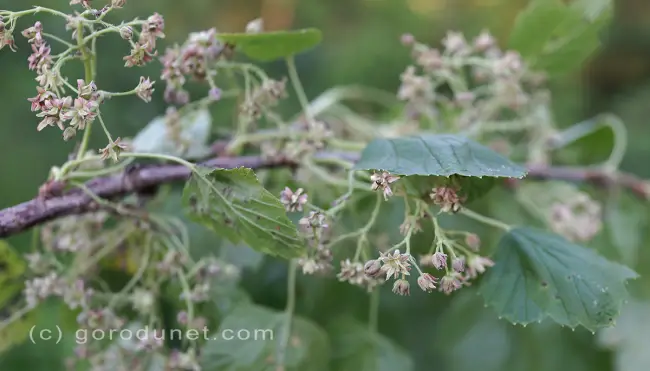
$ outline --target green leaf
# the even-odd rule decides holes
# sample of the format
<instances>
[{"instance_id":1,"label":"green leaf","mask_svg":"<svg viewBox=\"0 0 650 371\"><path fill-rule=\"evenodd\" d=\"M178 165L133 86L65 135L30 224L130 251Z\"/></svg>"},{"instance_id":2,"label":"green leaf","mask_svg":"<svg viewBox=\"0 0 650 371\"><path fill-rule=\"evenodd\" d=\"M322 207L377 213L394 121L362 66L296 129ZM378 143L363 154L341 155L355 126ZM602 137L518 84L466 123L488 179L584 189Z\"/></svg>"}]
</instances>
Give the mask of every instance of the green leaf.
<instances>
[{"instance_id":1,"label":"green leaf","mask_svg":"<svg viewBox=\"0 0 650 371\"><path fill-rule=\"evenodd\" d=\"M0 240L0 308L12 298L16 292L22 290L23 284L22 276L26 268L25 262L6 241Z\"/></svg>"},{"instance_id":2,"label":"green leaf","mask_svg":"<svg viewBox=\"0 0 650 371\"><path fill-rule=\"evenodd\" d=\"M280 31L261 33L223 33L216 35L220 41L235 45L238 50L245 54L250 58L260 61L270 61L291 56L302 52L312 48L319 44L322 39L322 34L320 30L312 28L290 31Z\"/></svg>"},{"instance_id":3,"label":"green leaf","mask_svg":"<svg viewBox=\"0 0 650 371\"><path fill-rule=\"evenodd\" d=\"M363 151L360 160L354 165L353 170L384 170L396 175L431 175L442 176L459 175L471 177L510 177L521 178L526 175L526 169L512 162L498 153L463 136L445 134L437 135L426 134L417 136L387 139L383 138L376 139L369 143Z\"/></svg>"},{"instance_id":4,"label":"green leaf","mask_svg":"<svg viewBox=\"0 0 650 371\"><path fill-rule=\"evenodd\" d=\"M555 29L563 22L566 12L566 6L559 0L532 0L526 8L517 16L514 27L510 35L508 46L511 49L517 50L525 59L538 56L541 52L546 44L551 38Z\"/></svg>"},{"instance_id":5,"label":"green leaf","mask_svg":"<svg viewBox=\"0 0 650 371\"><path fill-rule=\"evenodd\" d=\"M20 310L22 310L22 291L24 284L22 277L26 269L26 265L24 261L13 249L7 242L0 240L0 323L6 320ZM12 323L0 330L0 354L8 349L25 341L29 335L29 330L36 321L35 311L30 311L12 322Z\"/></svg>"},{"instance_id":6,"label":"green leaf","mask_svg":"<svg viewBox=\"0 0 650 371\"><path fill-rule=\"evenodd\" d=\"M170 155L190 159L196 159L203 158L211 153L210 147L208 143L212 125L212 119L209 110L205 109L199 109L181 117L178 122L170 123L165 116L160 116L155 118L142 130L137 134L133 140L132 144L134 152L147 153L154 153Z\"/></svg>"},{"instance_id":7,"label":"green leaf","mask_svg":"<svg viewBox=\"0 0 650 371\"><path fill-rule=\"evenodd\" d=\"M552 75L560 75L577 69L601 44L599 35L604 26L609 22L608 14L602 15L597 19L592 22L585 20L582 14L572 9L568 9L567 15L565 17L565 23L567 31L558 35L550 42L546 45L542 54L532 64L532 68L543 70Z\"/></svg>"},{"instance_id":8,"label":"green leaf","mask_svg":"<svg viewBox=\"0 0 650 371\"><path fill-rule=\"evenodd\" d=\"M637 264L638 260L638 251L641 245L644 232L647 227L649 210L647 204L642 202L627 193L621 193L617 200L607 204L604 211L605 225L612 245L617 249L622 261L629 265Z\"/></svg>"},{"instance_id":9,"label":"green leaf","mask_svg":"<svg viewBox=\"0 0 650 371\"><path fill-rule=\"evenodd\" d=\"M185 187L183 195L183 205L189 218L208 227L221 236L236 244L242 241L255 250L289 259L300 256L303 252L305 247L295 226L287 216L283 206L278 199L260 184L254 172L248 168L226 169L212 169L200 168L195 171Z\"/></svg>"},{"instance_id":10,"label":"green leaf","mask_svg":"<svg viewBox=\"0 0 650 371\"><path fill-rule=\"evenodd\" d=\"M650 369L650 352L647 351L650 344L650 302L644 301L632 300L623 310L616 325L611 328L603 329L598 335L598 346L615 351L615 371L629 371L646 370Z\"/></svg>"},{"instance_id":11,"label":"green leaf","mask_svg":"<svg viewBox=\"0 0 650 371\"><path fill-rule=\"evenodd\" d=\"M217 334L213 334L213 340L209 341L202 350L200 362L203 370L243 371L248 370L253 371L271 369L275 369L275 361L277 354L277 347L280 343L286 319L286 314L260 306L249 304L237 307L223 321ZM284 365L286 370L305 371L323 371L327 369L327 361L329 357L329 347L327 335L324 331L312 322L302 318L294 316L291 326L291 332L287 346Z\"/></svg>"},{"instance_id":12,"label":"green leaf","mask_svg":"<svg viewBox=\"0 0 650 371\"><path fill-rule=\"evenodd\" d=\"M331 369L338 371L392 371L396 370L405 371L414 370L414 363L407 353L387 338L378 333L369 331L367 325L359 323L351 319L333 320L333 325L328 328L332 344L332 362Z\"/></svg>"},{"instance_id":13,"label":"green leaf","mask_svg":"<svg viewBox=\"0 0 650 371\"><path fill-rule=\"evenodd\" d=\"M592 22L596 20L600 17L607 12L611 11L613 4L613 0L574 0L570 5L571 8L581 12L588 21Z\"/></svg>"},{"instance_id":14,"label":"green leaf","mask_svg":"<svg viewBox=\"0 0 650 371\"><path fill-rule=\"evenodd\" d=\"M608 261L587 248L574 244L559 236L544 231L526 227L521 227L512 230L501 238L495 257L495 266L489 269L483 279L480 290L487 304L491 306L502 316L514 323L525 324L543 319L548 316L558 323L574 328L581 325L590 330L611 326L619 312L623 301L629 297L625 281L639 277L636 273L627 267Z\"/></svg>"}]
</instances>

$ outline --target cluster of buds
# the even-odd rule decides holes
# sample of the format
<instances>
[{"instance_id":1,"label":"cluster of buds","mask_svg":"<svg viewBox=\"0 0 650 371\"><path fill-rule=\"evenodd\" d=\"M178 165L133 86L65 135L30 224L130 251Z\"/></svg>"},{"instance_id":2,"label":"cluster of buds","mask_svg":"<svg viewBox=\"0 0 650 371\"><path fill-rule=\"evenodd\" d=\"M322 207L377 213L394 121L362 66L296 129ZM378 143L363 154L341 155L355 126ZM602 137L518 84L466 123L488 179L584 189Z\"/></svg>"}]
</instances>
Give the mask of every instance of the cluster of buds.
<instances>
[{"instance_id":1,"label":"cluster of buds","mask_svg":"<svg viewBox=\"0 0 650 371\"><path fill-rule=\"evenodd\" d=\"M459 196L458 191L455 187L447 186L434 187L429 195L434 204L440 207L442 212L449 213L456 213L461 210L462 205L465 201L466 197L462 196Z\"/></svg>"},{"instance_id":2,"label":"cluster of buds","mask_svg":"<svg viewBox=\"0 0 650 371\"><path fill-rule=\"evenodd\" d=\"M91 246L97 235L102 229L109 216L106 212L96 212L83 215L73 215L55 220L48 223L43 226L41 232L41 240L46 249L50 251L71 252L79 252Z\"/></svg>"},{"instance_id":3,"label":"cluster of buds","mask_svg":"<svg viewBox=\"0 0 650 371\"><path fill-rule=\"evenodd\" d=\"M158 55L156 48L157 39L161 39L165 37L164 30L164 19L159 13L155 13L142 24L142 28L137 42L135 42L131 39L129 39L132 48L129 55L124 57L125 67L143 66L154 60L152 59ZM130 35L128 29L120 30L121 37L124 37Z\"/></svg>"},{"instance_id":4,"label":"cluster of buds","mask_svg":"<svg viewBox=\"0 0 650 371\"><path fill-rule=\"evenodd\" d=\"M386 281L380 276L371 276L367 274L364 265L359 262L351 262L348 258L344 261L341 261L341 267L340 271L337 275L338 280L341 282L347 282L353 285L364 288L370 293L375 287L377 287Z\"/></svg>"},{"instance_id":5,"label":"cluster of buds","mask_svg":"<svg viewBox=\"0 0 650 371\"><path fill-rule=\"evenodd\" d=\"M37 87L38 94L35 97L27 99L31 102L31 108L32 112L38 112L36 116L43 119L38 125L36 130L40 131L49 126L56 126L63 131L63 136L66 141L75 136L78 130L84 130L86 125L94 121L98 114L99 105L103 100L102 95L98 91L93 81L87 84L82 80L77 80L78 92L78 97L73 98L69 96L65 97L58 97L54 92L49 91L42 87ZM64 123L69 121L69 125L64 128Z\"/></svg>"},{"instance_id":6,"label":"cluster of buds","mask_svg":"<svg viewBox=\"0 0 650 371\"><path fill-rule=\"evenodd\" d=\"M304 275L312 275L316 274L321 275L327 275L332 271L333 267L332 263L333 259L333 255L331 249L324 244L320 243L314 247L309 249L307 257L305 257L298 259L298 264L301 268Z\"/></svg>"},{"instance_id":7,"label":"cluster of buds","mask_svg":"<svg viewBox=\"0 0 650 371\"><path fill-rule=\"evenodd\" d=\"M387 172L383 172L381 173L375 173L371 175L370 179L372 183L371 188L374 191L381 189L383 193L385 201L386 200L393 195L393 191L389 185L397 181L400 177L391 174Z\"/></svg>"},{"instance_id":8,"label":"cluster of buds","mask_svg":"<svg viewBox=\"0 0 650 371\"><path fill-rule=\"evenodd\" d=\"M7 46L11 50L15 52L16 51L15 42L11 29L7 29L7 25L4 21L4 17L0 16L0 50Z\"/></svg>"},{"instance_id":9,"label":"cluster of buds","mask_svg":"<svg viewBox=\"0 0 650 371\"><path fill-rule=\"evenodd\" d=\"M490 33L485 30L470 42L462 33L449 31L442 41L442 50L420 43L411 35L402 35L402 44L410 48L414 64L407 67L401 77L401 83L397 96L407 103L406 110L410 119L417 121L423 116L434 119L438 114L439 107L444 105L446 112L458 111L458 116L451 124L463 129L489 120L493 121L506 120L502 116L504 109L514 111L529 112L524 108L534 101L527 87L537 87L543 83L543 76L528 71L519 54L513 51L502 51ZM449 84L454 89L453 96L449 97L446 93L438 93L435 88ZM458 86L474 86L478 89L474 91L459 91Z\"/></svg>"},{"instance_id":10,"label":"cluster of buds","mask_svg":"<svg viewBox=\"0 0 650 371\"><path fill-rule=\"evenodd\" d=\"M182 46L177 45L167 49L161 60L163 67L161 78L166 84L164 96L168 103L183 105L189 102L190 98L189 94L184 88L188 77L201 82L207 79L211 80L215 73L214 66L216 61L221 57L229 57L230 53L230 47L218 41L216 36L217 30L213 28L206 31L192 33ZM220 95L219 90L213 87L208 95L214 99L219 99Z\"/></svg>"},{"instance_id":11,"label":"cluster of buds","mask_svg":"<svg viewBox=\"0 0 650 371\"><path fill-rule=\"evenodd\" d=\"M307 239L310 248L308 249L307 256L299 259L298 263L301 267L304 274L329 274L333 268L332 263L333 255L331 249L327 245L326 234L329 230L329 226L326 221L326 216L320 212L311 211L308 215L300 219L299 223Z\"/></svg>"},{"instance_id":12,"label":"cluster of buds","mask_svg":"<svg viewBox=\"0 0 650 371\"><path fill-rule=\"evenodd\" d=\"M590 198L587 194L580 193L575 197L566 201L552 205L549 217L549 223L552 230L568 239L575 242L585 242L591 240L594 236L598 234L602 227L602 212L600 204Z\"/></svg>"},{"instance_id":13,"label":"cluster of buds","mask_svg":"<svg viewBox=\"0 0 650 371\"><path fill-rule=\"evenodd\" d=\"M327 139L332 137L333 133L328 124L323 121L317 120L310 125L306 122L297 122L292 125L291 129L296 132L297 139L286 139L263 142L260 147L262 157L271 161L295 161L317 151L324 149Z\"/></svg>"},{"instance_id":14,"label":"cluster of buds","mask_svg":"<svg viewBox=\"0 0 650 371\"><path fill-rule=\"evenodd\" d=\"M243 102L240 108L242 115L253 120L259 119L265 111L277 105L279 101L287 97L286 86L286 77L281 80L265 79L262 84L254 89L250 97Z\"/></svg>"},{"instance_id":15,"label":"cluster of buds","mask_svg":"<svg viewBox=\"0 0 650 371\"><path fill-rule=\"evenodd\" d=\"M428 254L420 257L419 262L421 267L432 267L438 270L445 270L446 274L440 279L440 289L443 293L448 294L461 288L464 286L469 285L469 281L476 278L480 274L484 273L487 268L493 266L494 262L488 258L471 252L478 252L480 245L480 238L476 235L471 233L466 235L464 245L468 248L468 252L464 254L448 245L444 244L451 253L451 257L444 253L442 248L438 249L434 254Z\"/></svg>"}]
</instances>

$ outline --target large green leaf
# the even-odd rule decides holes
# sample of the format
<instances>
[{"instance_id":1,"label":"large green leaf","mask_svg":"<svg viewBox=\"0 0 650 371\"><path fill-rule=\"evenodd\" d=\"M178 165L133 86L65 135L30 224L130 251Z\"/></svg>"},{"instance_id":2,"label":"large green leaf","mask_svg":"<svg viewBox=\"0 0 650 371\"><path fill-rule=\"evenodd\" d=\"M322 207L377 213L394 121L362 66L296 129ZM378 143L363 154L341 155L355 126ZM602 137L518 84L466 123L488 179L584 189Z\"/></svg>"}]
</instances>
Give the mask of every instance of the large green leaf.
<instances>
[{"instance_id":1,"label":"large green leaf","mask_svg":"<svg viewBox=\"0 0 650 371\"><path fill-rule=\"evenodd\" d=\"M546 44L551 38L555 29L563 22L566 12L566 7L561 0L532 0L529 4L516 18L514 27L509 37L508 47L518 51L524 58L535 57L541 52Z\"/></svg>"},{"instance_id":2,"label":"large green leaf","mask_svg":"<svg viewBox=\"0 0 650 371\"><path fill-rule=\"evenodd\" d=\"M480 290L487 304L493 307L499 315L515 323L528 323L541 320L548 316L558 323L574 328L580 325L593 331L599 328L611 326L619 312L623 301L629 297L625 281L639 277L636 273L627 267L607 260L586 248L572 243L559 236L544 231L526 227L521 227L512 230L501 238L495 257L495 266L489 269L483 279Z\"/></svg>"},{"instance_id":3,"label":"large green leaf","mask_svg":"<svg viewBox=\"0 0 650 371\"><path fill-rule=\"evenodd\" d=\"M260 184L253 171L247 168L225 169L214 169L198 168L186 185L183 195L183 203L189 218L210 228L233 243L242 241L254 249L269 254L286 258L293 258L302 255L305 246L295 226L287 216L284 208L280 201Z\"/></svg>"},{"instance_id":4,"label":"large green leaf","mask_svg":"<svg viewBox=\"0 0 650 371\"><path fill-rule=\"evenodd\" d=\"M261 33L223 33L216 35L219 40L235 45L237 49L252 59L263 61L268 61L291 56L312 48L320 43L322 38L322 34L320 30L312 28L292 31L280 31Z\"/></svg>"},{"instance_id":5,"label":"large green leaf","mask_svg":"<svg viewBox=\"0 0 650 371\"><path fill-rule=\"evenodd\" d=\"M596 371L603 362L603 355L598 349L594 349L591 336L583 332L575 332L559 326L551 321L531 324L525 328L511 325L504 321L498 320L491 311L483 306L480 299L472 289L468 288L454 297L448 308L438 319L438 325L432 339L429 343L434 352L441 355L441 363L445 365L445 371L548 371L562 370L581 371Z\"/></svg>"},{"instance_id":6,"label":"large green leaf","mask_svg":"<svg viewBox=\"0 0 650 371\"><path fill-rule=\"evenodd\" d=\"M650 370L650 352L647 351L650 347L650 302L644 301L632 300L623 310L619 319L615 327L604 329L600 332L598 338L598 342L600 346L615 351L615 371L625 371Z\"/></svg>"},{"instance_id":7,"label":"large green leaf","mask_svg":"<svg viewBox=\"0 0 650 371\"><path fill-rule=\"evenodd\" d=\"M328 328L332 344L332 362L331 369L338 371L409 371L414 369L413 361L406 352L391 341L378 333L369 331L368 326L349 319L333 321L333 325Z\"/></svg>"},{"instance_id":8,"label":"large green leaf","mask_svg":"<svg viewBox=\"0 0 650 371\"><path fill-rule=\"evenodd\" d=\"M213 339L203 348L200 363L204 370L242 371L275 370L275 361L277 354L277 347L282 339L282 333L286 318L285 313L272 310L261 306L246 304L236 308L223 321L217 333L212 335ZM327 361L329 357L329 346L326 333L311 321L298 317L294 317L291 326L291 331L285 355L284 370L307 371L323 371L327 369Z\"/></svg>"},{"instance_id":9,"label":"large green leaf","mask_svg":"<svg viewBox=\"0 0 650 371\"><path fill-rule=\"evenodd\" d=\"M435 135L426 134L417 136L387 139L383 138L376 139L369 143L363 151L360 159L352 169L357 170L384 170L393 174L406 176L413 175L431 175L442 176L459 175L473 177L510 177L521 178L526 175L526 169L519 165L513 163L508 159L496 152L463 136L447 134Z\"/></svg>"}]
</instances>

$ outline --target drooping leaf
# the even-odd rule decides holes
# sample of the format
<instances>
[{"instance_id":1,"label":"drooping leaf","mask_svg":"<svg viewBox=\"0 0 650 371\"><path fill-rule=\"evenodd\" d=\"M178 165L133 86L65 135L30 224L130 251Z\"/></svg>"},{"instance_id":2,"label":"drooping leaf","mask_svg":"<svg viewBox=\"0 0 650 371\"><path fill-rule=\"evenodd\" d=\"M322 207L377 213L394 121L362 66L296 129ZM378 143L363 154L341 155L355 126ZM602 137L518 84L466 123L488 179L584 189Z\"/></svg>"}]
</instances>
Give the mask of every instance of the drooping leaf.
<instances>
[{"instance_id":1,"label":"drooping leaf","mask_svg":"<svg viewBox=\"0 0 650 371\"><path fill-rule=\"evenodd\" d=\"M437 135L426 134L417 136L387 139L383 138L376 139L369 143L363 151L360 160L354 165L353 170L384 170L393 174L406 176L415 175L428 175L443 176L458 175L472 177L502 177L521 178L526 175L526 169L519 165L513 163L508 159L496 152L463 136L446 134Z\"/></svg>"},{"instance_id":2,"label":"drooping leaf","mask_svg":"<svg viewBox=\"0 0 650 371\"><path fill-rule=\"evenodd\" d=\"M548 316L558 323L574 328L581 325L590 330L611 326L619 312L623 302L628 296L626 280L637 278L638 274L627 267L607 260L586 248L572 243L559 236L541 230L525 227L520 227L512 230L502 237L495 256L495 266L489 269L483 279L480 290L487 304L493 307L499 315L515 323L524 324L541 320Z\"/></svg>"},{"instance_id":3,"label":"drooping leaf","mask_svg":"<svg viewBox=\"0 0 650 371\"><path fill-rule=\"evenodd\" d=\"M270 61L291 56L302 52L312 48L319 44L322 39L322 34L320 30L312 28L290 31L280 31L260 33L223 33L216 35L219 40L235 45L236 49L247 55L249 58L261 61Z\"/></svg>"},{"instance_id":4,"label":"drooping leaf","mask_svg":"<svg viewBox=\"0 0 650 371\"><path fill-rule=\"evenodd\" d=\"M181 117L177 122L171 122L164 116L156 117L143 129L134 138L132 144L134 152L151 153L157 153L176 156L188 159L197 159L205 157L211 153L208 143L212 124L212 120L210 112L206 109L199 109Z\"/></svg>"},{"instance_id":5,"label":"drooping leaf","mask_svg":"<svg viewBox=\"0 0 650 371\"><path fill-rule=\"evenodd\" d=\"M378 333L370 332L366 325L357 322L351 319L343 319L334 321L332 326L328 328L332 344L332 370L343 371L389 371L393 370L408 371L414 370L414 363L407 353L387 338Z\"/></svg>"},{"instance_id":6,"label":"drooping leaf","mask_svg":"<svg viewBox=\"0 0 650 371\"><path fill-rule=\"evenodd\" d=\"M200 365L206 370L241 371L249 370L253 371L269 369L276 369L277 348L281 343L286 317L285 313L276 311L257 305L248 304L237 307L223 321L218 331L202 350ZM309 320L294 316L291 326L291 332L285 353L284 370L303 371L323 371L327 369L327 361L329 357L329 346L326 333L320 328Z\"/></svg>"},{"instance_id":7,"label":"drooping leaf","mask_svg":"<svg viewBox=\"0 0 650 371\"><path fill-rule=\"evenodd\" d=\"M598 343L601 347L615 351L615 371L627 371L646 370L650 369L650 352L647 351L650 344L650 302L636 300L632 300L622 311L617 324L613 327L601 330L598 335Z\"/></svg>"},{"instance_id":8,"label":"drooping leaf","mask_svg":"<svg viewBox=\"0 0 650 371\"><path fill-rule=\"evenodd\" d=\"M293 258L301 255L305 247L295 226L287 216L284 208L280 201L260 184L254 172L248 168L225 169L214 169L198 168L187 183L183 195L183 203L188 217L194 221L206 225L218 234L234 243L244 242L253 249L272 255L288 258Z\"/></svg>"},{"instance_id":9,"label":"drooping leaf","mask_svg":"<svg viewBox=\"0 0 650 371\"><path fill-rule=\"evenodd\" d=\"M563 22L566 12L566 7L561 0L531 0L528 5L517 17L508 42L508 47L517 51L526 59L539 55L548 41L550 40L556 27Z\"/></svg>"},{"instance_id":10,"label":"drooping leaf","mask_svg":"<svg viewBox=\"0 0 650 371\"><path fill-rule=\"evenodd\" d=\"M24 282L20 279L26 269L26 265L24 261L7 242L0 240L0 309L9 300L14 297L15 293L21 290Z\"/></svg>"}]
</instances>

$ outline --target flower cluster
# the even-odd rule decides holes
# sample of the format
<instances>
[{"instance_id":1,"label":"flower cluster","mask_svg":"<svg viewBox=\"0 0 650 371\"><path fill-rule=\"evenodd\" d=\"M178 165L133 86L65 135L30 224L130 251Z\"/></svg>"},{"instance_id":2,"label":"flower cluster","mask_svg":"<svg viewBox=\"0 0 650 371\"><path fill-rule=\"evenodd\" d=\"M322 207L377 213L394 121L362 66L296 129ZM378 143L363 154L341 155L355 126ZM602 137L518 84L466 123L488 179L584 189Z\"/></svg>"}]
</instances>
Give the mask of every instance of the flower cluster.
<instances>
[{"instance_id":1,"label":"flower cluster","mask_svg":"<svg viewBox=\"0 0 650 371\"><path fill-rule=\"evenodd\" d=\"M295 193L289 188L285 187L280 196L280 200L285 207L285 211L291 212L302 211L304 206L307 202L308 195L306 194L302 188L297 189Z\"/></svg>"},{"instance_id":2,"label":"flower cluster","mask_svg":"<svg viewBox=\"0 0 650 371\"><path fill-rule=\"evenodd\" d=\"M326 243L327 238L326 233L330 231L329 226L326 221L326 217L322 212L311 211L308 215L299 220L299 224L302 228L308 242L308 251L306 256L299 259L298 262L302 269L303 274L329 274L333 268L332 262L333 258L332 251Z\"/></svg>"},{"instance_id":3,"label":"flower cluster","mask_svg":"<svg viewBox=\"0 0 650 371\"><path fill-rule=\"evenodd\" d=\"M552 205L549 217L549 223L552 230L571 241L578 242L585 242L591 240L602 228L602 210L600 204L590 198L587 194L579 193L578 195L564 202L559 202Z\"/></svg>"},{"instance_id":4,"label":"flower cluster","mask_svg":"<svg viewBox=\"0 0 650 371\"><path fill-rule=\"evenodd\" d=\"M4 17L0 16L0 50L7 46L11 50L15 52L16 51L15 42L11 29L7 29L7 25L4 21Z\"/></svg>"},{"instance_id":5,"label":"flower cluster","mask_svg":"<svg viewBox=\"0 0 650 371\"><path fill-rule=\"evenodd\" d=\"M180 46L176 45L166 49L165 53L161 60L163 67L161 78L166 84L164 95L166 101L173 104L184 105L190 101L189 93L184 88L188 78L201 82L207 80L211 85L210 95L214 100L219 98L219 92L212 81L215 70L215 63L221 56L229 56L230 47L219 42L216 37L217 30L213 28L206 31L191 33L189 37L184 44Z\"/></svg>"},{"instance_id":6,"label":"flower cluster","mask_svg":"<svg viewBox=\"0 0 650 371\"><path fill-rule=\"evenodd\" d=\"M336 275L340 282L347 282L353 285L365 288L369 293L376 287L384 283L386 281L382 277L366 275L366 267L359 262L351 262L348 258L340 263L341 265L340 272Z\"/></svg>"},{"instance_id":7,"label":"flower cluster","mask_svg":"<svg viewBox=\"0 0 650 371\"><path fill-rule=\"evenodd\" d=\"M461 208L467 197L459 196L457 188L449 186L442 186L440 187L432 188L432 192L428 195L434 204L440 206L441 212L450 213L457 213Z\"/></svg>"},{"instance_id":8,"label":"flower cluster","mask_svg":"<svg viewBox=\"0 0 650 371\"><path fill-rule=\"evenodd\" d=\"M143 66L154 60L152 59L158 55L156 48L157 39L165 37L164 30L165 23L163 18L159 13L155 13L142 24L142 28L137 42L135 42L129 38L131 45L131 49L130 54L124 57L125 67ZM120 31L122 37L128 36L128 30Z\"/></svg>"},{"instance_id":9,"label":"flower cluster","mask_svg":"<svg viewBox=\"0 0 650 371\"><path fill-rule=\"evenodd\" d=\"M421 267L432 267L438 270L445 270L446 274L440 279L440 291L448 294L461 288L466 285L469 285L469 281L476 278L480 274L484 273L488 267L492 267L494 263L491 259L477 254L480 246L480 240L478 236L472 233L468 233L462 245L456 241L442 241L434 253L421 256L419 262ZM449 256L445 253L445 249L449 252L451 256Z\"/></svg>"},{"instance_id":10,"label":"flower cluster","mask_svg":"<svg viewBox=\"0 0 650 371\"><path fill-rule=\"evenodd\" d=\"M542 75L528 71L519 54L513 51L502 51L489 33L484 31L470 42L461 33L450 31L442 41L443 51L418 43L412 35L404 35L401 42L411 49L414 65L409 65L401 76L401 83L397 96L407 103L406 111L409 119L416 121L423 117L441 124L450 129L477 129L488 122L506 120L513 111L525 114L527 105L536 103L536 93L532 93L530 88L537 88L545 80ZM452 88L452 95L437 91L437 87L447 85ZM455 117L447 122L441 112L456 112Z\"/></svg>"},{"instance_id":11,"label":"flower cluster","mask_svg":"<svg viewBox=\"0 0 650 371\"><path fill-rule=\"evenodd\" d=\"M35 97L27 99L31 102L31 108L32 112L38 112L36 116L43 119L38 125L36 130L40 131L49 126L56 126L63 131L63 136L66 141L75 136L78 130L84 130L87 125L95 120L98 114L99 105L102 101L102 96L98 93L95 84L91 81L88 85L81 79L77 81L78 95L74 100L71 96L63 97L59 97L54 92L49 91L42 87L37 87L38 94ZM64 123L69 122L68 126L64 128Z\"/></svg>"}]
</instances>

